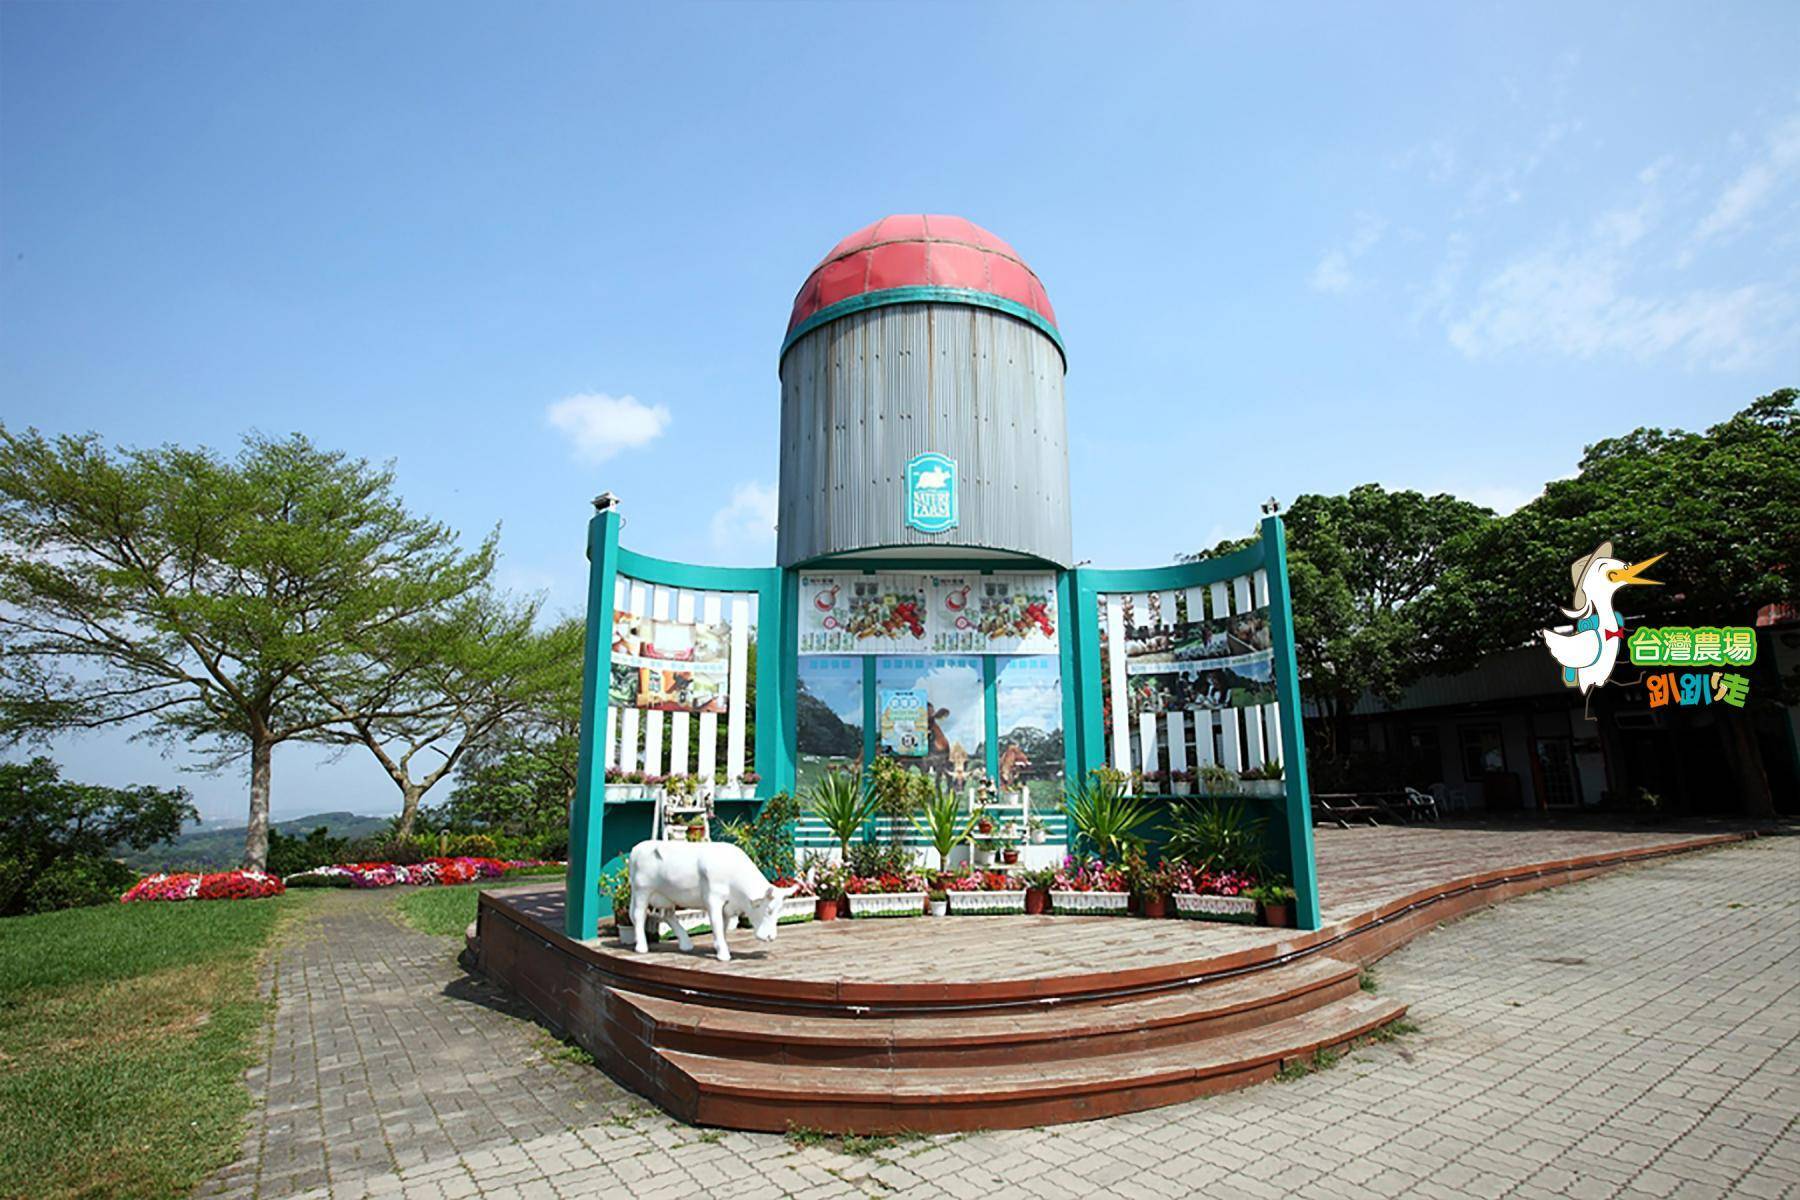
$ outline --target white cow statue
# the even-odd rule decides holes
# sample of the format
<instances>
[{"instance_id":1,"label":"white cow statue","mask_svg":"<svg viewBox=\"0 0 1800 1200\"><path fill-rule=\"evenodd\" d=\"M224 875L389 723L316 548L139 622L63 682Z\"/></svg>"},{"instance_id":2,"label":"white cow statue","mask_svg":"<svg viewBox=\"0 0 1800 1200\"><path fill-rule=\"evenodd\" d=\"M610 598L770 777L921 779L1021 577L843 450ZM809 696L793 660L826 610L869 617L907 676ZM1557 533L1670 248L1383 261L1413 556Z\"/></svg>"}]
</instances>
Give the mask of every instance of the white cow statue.
<instances>
[{"instance_id":1,"label":"white cow statue","mask_svg":"<svg viewBox=\"0 0 1800 1200\"><path fill-rule=\"evenodd\" d=\"M636 934L635 952L647 953L647 935L652 919L668 924L676 934L681 951L691 951L694 945L687 931L673 916L676 908L700 909L706 913L713 934L716 957L721 961L731 961L726 934L741 914L749 916L757 940L774 941L784 899L795 889L773 887L742 849L729 843L644 841L635 846L630 855L631 920Z\"/></svg>"}]
</instances>

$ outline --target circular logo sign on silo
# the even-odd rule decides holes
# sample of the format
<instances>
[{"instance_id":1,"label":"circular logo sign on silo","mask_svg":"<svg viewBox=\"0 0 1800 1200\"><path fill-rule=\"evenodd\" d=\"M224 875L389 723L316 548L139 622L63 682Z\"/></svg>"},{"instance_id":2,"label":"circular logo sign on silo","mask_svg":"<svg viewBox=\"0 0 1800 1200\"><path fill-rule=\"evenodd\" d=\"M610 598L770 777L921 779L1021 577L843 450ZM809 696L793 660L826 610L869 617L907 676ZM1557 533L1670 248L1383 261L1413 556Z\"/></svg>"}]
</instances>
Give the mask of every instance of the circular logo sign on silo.
<instances>
[{"instance_id":1,"label":"circular logo sign on silo","mask_svg":"<svg viewBox=\"0 0 1800 1200\"><path fill-rule=\"evenodd\" d=\"M925 533L942 533L958 525L957 465L954 459L939 453L932 452L916 455L906 466L906 525Z\"/></svg>"}]
</instances>

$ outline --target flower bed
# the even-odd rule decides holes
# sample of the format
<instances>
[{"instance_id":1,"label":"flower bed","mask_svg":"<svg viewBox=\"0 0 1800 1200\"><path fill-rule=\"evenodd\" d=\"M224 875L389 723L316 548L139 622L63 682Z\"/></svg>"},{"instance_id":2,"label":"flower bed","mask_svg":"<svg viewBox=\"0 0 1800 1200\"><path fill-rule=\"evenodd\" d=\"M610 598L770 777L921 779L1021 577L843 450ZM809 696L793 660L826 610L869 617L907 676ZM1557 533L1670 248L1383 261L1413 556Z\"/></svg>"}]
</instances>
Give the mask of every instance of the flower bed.
<instances>
[{"instance_id":1,"label":"flower bed","mask_svg":"<svg viewBox=\"0 0 1800 1200\"><path fill-rule=\"evenodd\" d=\"M1174 871L1174 899L1177 916L1184 919L1208 920L1247 924L1256 924L1258 914L1256 901L1248 893L1257 883L1251 876L1233 872L1211 872L1204 869L1181 866Z\"/></svg>"},{"instance_id":2,"label":"flower bed","mask_svg":"<svg viewBox=\"0 0 1800 1200\"><path fill-rule=\"evenodd\" d=\"M1173 897L1178 917L1185 919L1207 920L1246 924L1255 924L1257 920L1257 902L1249 896L1228 896L1209 894L1176 893Z\"/></svg>"},{"instance_id":3,"label":"flower bed","mask_svg":"<svg viewBox=\"0 0 1800 1200\"><path fill-rule=\"evenodd\" d=\"M418 864L398 864L387 862L344 863L318 867L288 876L285 882L289 887L325 887L378 888L402 885L422 886L462 884L481 879L498 879L515 870L532 869L554 864L544 860L506 860L466 856L451 858L433 858Z\"/></svg>"},{"instance_id":4,"label":"flower bed","mask_svg":"<svg viewBox=\"0 0 1800 1200\"><path fill-rule=\"evenodd\" d=\"M925 912L925 891L911 892L872 892L847 894L851 918L919 917Z\"/></svg>"},{"instance_id":5,"label":"flower bed","mask_svg":"<svg viewBox=\"0 0 1800 1200\"><path fill-rule=\"evenodd\" d=\"M263 872L240 870L216 873L157 873L144 878L121 896L121 902L241 899L258 899L282 894L286 887L280 878Z\"/></svg>"},{"instance_id":6,"label":"flower bed","mask_svg":"<svg viewBox=\"0 0 1800 1200\"><path fill-rule=\"evenodd\" d=\"M796 889L783 899L778 917L778 925L786 925L815 920L816 897L812 886L803 879L781 877L773 881L776 887Z\"/></svg>"},{"instance_id":7,"label":"flower bed","mask_svg":"<svg viewBox=\"0 0 1800 1200\"><path fill-rule=\"evenodd\" d=\"M850 876L844 885L851 918L921 916L925 910L925 885L922 876L911 873L902 875L889 872L878 876Z\"/></svg>"},{"instance_id":8,"label":"flower bed","mask_svg":"<svg viewBox=\"0 0 1800 1200\"><path fill-rule=\"evenodd\" d=\"M1122 916L1127 914L1130 894L1124 891L1076 890L1052 888L1050 892L1052 912L1061 915Z\"/></svg>"},{"instance_id":9,"label":"flower bed","mask_svg":"<svg viewBox=\"0 0 1800 1200\"><path fill-rule=\"evenodd\" d=\"M1024 913L1024 889L1005 889L976 891L948 890L949 910L953 915L1011 915Z\"/></svg>"}]
</instances>

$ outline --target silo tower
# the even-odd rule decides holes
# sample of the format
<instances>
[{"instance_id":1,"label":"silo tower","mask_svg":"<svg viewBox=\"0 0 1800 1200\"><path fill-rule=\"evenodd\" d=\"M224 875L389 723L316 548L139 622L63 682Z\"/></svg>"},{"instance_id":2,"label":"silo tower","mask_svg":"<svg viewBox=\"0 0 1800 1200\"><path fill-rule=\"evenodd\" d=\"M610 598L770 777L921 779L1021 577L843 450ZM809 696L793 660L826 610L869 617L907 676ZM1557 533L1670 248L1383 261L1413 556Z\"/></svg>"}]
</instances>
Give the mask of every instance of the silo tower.
<instances>
[{"instance_id":1,"label":"silo tower","mask_svg":"<svg viewBox=\"0 0 1800 1200\"><path fill-rule=\"evenodd\" d=\"M843 238L810 273L796 297L780 357L782 393L778 562L783 569L847 557L914 561L947 558L1068 567L1071 559L1063 346L1049 299L1038 277L1008 243L962 217L912 214L885 217Z\"/></svg>"}]
</instances>

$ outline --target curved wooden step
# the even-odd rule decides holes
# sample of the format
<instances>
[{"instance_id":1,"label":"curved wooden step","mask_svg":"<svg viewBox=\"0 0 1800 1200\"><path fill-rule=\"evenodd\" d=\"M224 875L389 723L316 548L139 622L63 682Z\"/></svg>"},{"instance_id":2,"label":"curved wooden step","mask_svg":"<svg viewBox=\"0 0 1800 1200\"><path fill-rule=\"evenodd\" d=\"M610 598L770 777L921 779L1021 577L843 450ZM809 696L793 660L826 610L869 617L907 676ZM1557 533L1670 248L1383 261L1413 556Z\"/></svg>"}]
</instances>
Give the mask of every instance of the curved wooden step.
<instances>
[{"instance_id":1,"label":"curved wooden step","mask_svg":"<svg viewBox=\"0 0 1800 1200\"><path fill-rule=\"evenodd\" d=\"M1249 1031L1172 1046L1157 1046L1121 1053L989 1066L976 1070L925 1067L878 1069L765 1062L671 1050L658 1051L657 1084L681 1115L701 1124L774 1131L796 1126L832 1132L942 1132L982 1128L1012 1128L1093 1118L1168 1104L1269 1079L1283 1064L1346 1043L1404 1015L1405 1004L1360 993Z\"/></svg>"},{"instance_id":2,"label":"curved wooden step","mask_svg":"<svg viewBox=\"0 0 1800 1200\"><path fill-rule=\"evenodd\" d=\"M1322 956L1185 989L1096 1002L1047 1004L1028 1010L921 1016L810 1016L717 1007L612 989L612 1018L621 1033L650 1048L761 1062L888 1068L981 1066L1120 1053L1224 1035L1277 1022L1357 993L1359 965Z\"/></svg>"}]
</instances>

